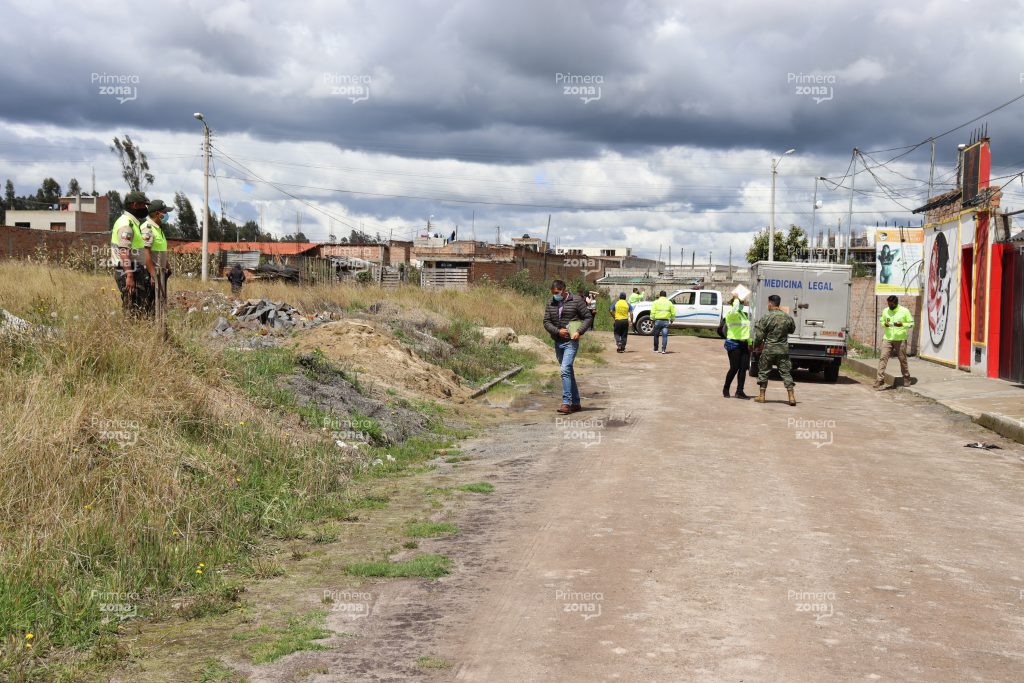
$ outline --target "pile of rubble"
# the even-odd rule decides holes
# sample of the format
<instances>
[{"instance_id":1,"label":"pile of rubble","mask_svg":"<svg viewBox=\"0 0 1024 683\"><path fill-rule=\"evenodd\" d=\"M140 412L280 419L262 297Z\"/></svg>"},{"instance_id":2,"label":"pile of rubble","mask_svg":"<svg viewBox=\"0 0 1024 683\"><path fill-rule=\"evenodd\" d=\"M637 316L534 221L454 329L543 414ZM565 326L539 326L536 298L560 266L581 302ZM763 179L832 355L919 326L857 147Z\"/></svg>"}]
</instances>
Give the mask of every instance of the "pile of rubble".
<instances>
[{"instance_id":1,"label":"pile of rubble","mask_svg":"<svg viewBox=\"0 0 1024 683\"><path fill-rule=\"evenodd\" d=\"M306 320L298 310L284 302L276 302L265 299L243 301L235 306L231 313L237 320L245 322L254 321L274 329L285 329L302 325Z\"/></svg>"},{"instance_id":2,"label":"pile of rubble","mask_svg":"<svg viewBox=\"0 0 1024 683\"><path fill-rule=\"evenodd\" d=\"M54 329L46 326L38 325L33 324L16 316L1 308L0 309L0 335L16 336L21 335L38 335L48 337L54 335ZM51 317L56 317L56 313L51 313Z\"/></svg>"},{"instance_id":3,"label":"pile of rubble","mask_svg":"<svg viewBox=\"0 0 1024 683\"><path fill-rule=\"evenodd\" d=\"M218 316L210 336L233 337L237 329L249 329L265 334L269 332L285 332L295 329L304 329L314 327L339 318L338 314L326 311L313 315L306 315L288 303L271 301L266 299L257 299L237 303L230 311L230 315L236 322L229 321L227 316Z\"/></svg>"}]
</instances>

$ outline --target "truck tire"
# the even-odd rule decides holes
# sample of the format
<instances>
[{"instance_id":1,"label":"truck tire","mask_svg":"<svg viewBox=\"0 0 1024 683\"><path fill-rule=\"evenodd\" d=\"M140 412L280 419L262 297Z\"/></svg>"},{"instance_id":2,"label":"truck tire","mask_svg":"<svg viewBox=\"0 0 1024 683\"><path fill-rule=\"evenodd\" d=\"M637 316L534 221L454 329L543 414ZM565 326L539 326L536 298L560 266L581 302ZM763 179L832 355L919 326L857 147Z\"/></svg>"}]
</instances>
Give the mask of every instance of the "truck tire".
<instances>
[{"instance_id":1,"label":"truck tire","mask_svg":"<svg viewBox=\"0 0 1024 683\"><path fill-rule=\"evenodd\" d=\"M723 319L717 329L717 332L720 338L725 339L727 335L727 328L726 323Z\"/></svg>"},{"instance_id":2,"label":"truck tire","mask_svg":"<svg viewBox=\"0 0 1024 683\"><path fill-rule=\"evenodd\" d=\"M650 336L653 334L654 326L654 321L647 314L643 314L636 320L635 329L636 333L646 336Z\"/></svg>"},{"instance_id":3,"label":"truck tire","mask_svg":"<svg viewBox=\"0 0 1024 683\"><path fill-rule=\"evenodd\" d=\"M750 356L750 361L749 376L756 378L758 374L759 354L751 353Z\"/></svg>"},{"instance_id":4,"label":"truck tire","mask_svg":"<svg viewBox=\"0 0 1024 683\"><path fill-rule=\"evenodd\" d=\"M824 374L824 379L831 384L837 382L839 376L841 361L837 359L825 367Z\"/></svg>"}]
</instances>

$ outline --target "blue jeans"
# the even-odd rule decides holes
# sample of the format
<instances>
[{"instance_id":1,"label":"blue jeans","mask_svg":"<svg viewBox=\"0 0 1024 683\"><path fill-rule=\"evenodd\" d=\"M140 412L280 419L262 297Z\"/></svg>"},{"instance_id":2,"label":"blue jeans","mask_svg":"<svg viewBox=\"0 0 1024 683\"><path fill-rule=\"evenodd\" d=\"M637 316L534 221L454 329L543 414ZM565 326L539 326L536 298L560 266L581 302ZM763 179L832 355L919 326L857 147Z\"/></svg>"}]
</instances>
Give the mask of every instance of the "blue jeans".
<instances>
[{"instance_id":1,"label":"blue jeans","mask_svg":"<svg viewBox=\"0 0 1024 683\"><path fill-rule=\"evenodd\" d=\"M579 341L566 340L568 341L556 341L555 346L556 359L560 365L562 384L562 404L580 405L580 396L574 373L573 363L579 347Z\"/></svg>"},{"instance_id":2,"label":"blue jeans","mask_svg":"<svg viewBox=\"0 0 1024 683\"><path fill-rule=\"evenodd\" d=\"M662 352L666 350L669 330L670 320L655 320L654 323L653 339L655 352L658 348L659 334L662 342L661 347Z\"/></svg>"}]
</instances>

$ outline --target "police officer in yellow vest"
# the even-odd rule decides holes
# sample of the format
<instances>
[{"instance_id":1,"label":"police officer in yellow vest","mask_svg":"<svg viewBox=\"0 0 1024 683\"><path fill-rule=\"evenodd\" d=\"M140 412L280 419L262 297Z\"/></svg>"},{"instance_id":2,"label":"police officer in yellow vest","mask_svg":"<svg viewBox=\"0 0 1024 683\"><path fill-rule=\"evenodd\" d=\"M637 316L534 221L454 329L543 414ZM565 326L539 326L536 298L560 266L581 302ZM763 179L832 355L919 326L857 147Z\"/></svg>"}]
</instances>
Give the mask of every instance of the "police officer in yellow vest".
<instances>
[{"instance_id":1,"label":"police officer in yellow vest","mask_svg":"<svg viewBox=\"0 0 1024 683\"><path fill-rule=\"evenodd\" d=\"M167 249L167 241L164 230L164 221L173 208L167 206L162 200L156 199L148 204L149 215L142 224L140 229L143 241L144 257L144 265L154 285L151 289L146 312L152 316L155 307L162 314L166 305L166 284L169 273Z\"/></svg>"},{"instance_id":2,"label":"police officer in yellow vest","mask_svg":"<svg viewBox=\"0 0 1024 683\"><path fill-rule=\"evenodd\" d=\"M151 286L150 277L144 266L142 252L144 245L141 230L141 221L145 219L148 213L148 200L143 192L135 190L126 194L124 202L125 211L114 223L111 234L112 263L115 265L114 276L122 297L123 310L129 315L139 315L146 307Z\"/></svg>"},{"instance_id":3,"label":"police officer in yellow vest","mask_svg":"<svg viewBox=\"0 0 1024 683\"><path fill-rule=\"evenodd\" d=\"M911 385L911 379L906 351L910 329L914 326L913 316L907 308L899 305L897 296L891 294L887 299L888 306L883 312L880 318L880 323L884 329L884 336L874 388L880 390L884 388L885 371L889 360L894 354L898 357L905 387Z\"/></svg>"},{"instance_id":4,"label":"police officer in yellow vest","mask_svg":"<svg viewBox=\"0 0 1024 683\"><path fill-rule=\"evenodd\" d=\"M654 344L654 351L658 353L658 340L660 335L662 341L662 347L660 353L664 354L667 353L667 342L670 324L674 321L676 314L674 305L663 289L659 294L659 298L652 303L650 311L650 315L654 322L653 338Z\"/></svg>"},{"instance_id":5,"label":"police officer in yellow vest","mask_svg":"<svg viewBox=\"0 0 1024 683\"><path fill-rule=\"evenodd\" d=\"M750 361L750 353L749 349L750 331L749 311L746 307L746 302L734 296L731 308L727 311L725 318L727 333L727 338L725 343L730 365L723 388L723 397L730 398L730 387L734 376L737 381L737 390L735 396L742 399L750 398L744 393L745 380Z\"/></svg>"},{"instance_id":6,"label":"police officer in yellow vest","mask_svg":"<svg viewBox=\"0 0 1024 683\"><path fill-rule=\"evenodd\" d=\"M619 293L618 300L609 308L613 318L613 331L616 344L616 349L618 353L624 353L627 344L629 328L633 323L633 306L628 302L626 292Z\"/></svg>"},{"instance_id":7,"label":"police officer in yellow vest","mask_svg":"<svg viewBox=\"0 0 1024 683\"><path fill-rule=\"evenodd\" d=\"M627 303L631 306L635 305L640 302L644 300L644 296L640 292L638 288L634 287L631 294L628 296Z\"/></svg>"}]
</instances>

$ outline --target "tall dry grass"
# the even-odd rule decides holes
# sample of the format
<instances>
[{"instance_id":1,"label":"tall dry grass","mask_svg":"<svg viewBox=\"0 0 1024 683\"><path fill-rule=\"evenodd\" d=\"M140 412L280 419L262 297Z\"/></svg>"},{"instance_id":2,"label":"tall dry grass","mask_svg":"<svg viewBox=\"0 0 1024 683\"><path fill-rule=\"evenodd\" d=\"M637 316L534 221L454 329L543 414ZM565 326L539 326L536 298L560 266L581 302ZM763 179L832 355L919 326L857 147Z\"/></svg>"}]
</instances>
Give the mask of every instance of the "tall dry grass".
<instances>
[{"instance_id":1,"label":"tall dry grass","mask_svg":"<svg viewBox=\"0 0 1024 683\"><path fill-rule=\"evenodd\" d=\"M302 435L296 424L253 404L237 386L237 368L205 341L213 312L190 316L179 310L169 316L170 341L164 343L149 324L124 320L112 277L48 266L0 261L0 307L33 323L53 327L52 335L0 336L0 673L22 672L28 658L44 657L49 650L88 645L102 632L117 629L100 610L103 599L121 595L142 602L217 588L221 567L239 563L265 534L288 536L303 520L327 513L344 494L344 478L352 466L328 445ZM359 285L299 287L277 283L252 283L245 288L244 297L283 300L309 313L336 306L355 311L379 302L434 312L451 320L491 326L502 325L543 337L543 302L499 287L482 287L459 293L404 287L394 291ZM195 280L171 278L171 292L202 289ZM227 283L211 282L209 288L229 295ZM25 649L27 633L33 633L32 650Z\"/></svg>"},{"instance_id":2,"label":"tall dry grass","mask_svg":"<svg viewBox=\"0 0 1024 683\"><path fill-rule=\"evenodd\" d=\"M171 316L171 342L163 343L150 325L123 319L112 278L17 262L0 264L0 306L29 321L54 327L51 336L0 336L0 635L3 639L0 667L11 667L26 656L23 638L33 632L33 657L55 647L82 645L106 628L100 608L104 595L134 595L140 600L213 586L221 564L235 559L263 533L285 533L302 515L311 514L341 488L345 463L326 445L292 436L267 411L255 408L227 380L223 360L200 340L206 329L184 316Z\"/></svg>"}]
</instances>

